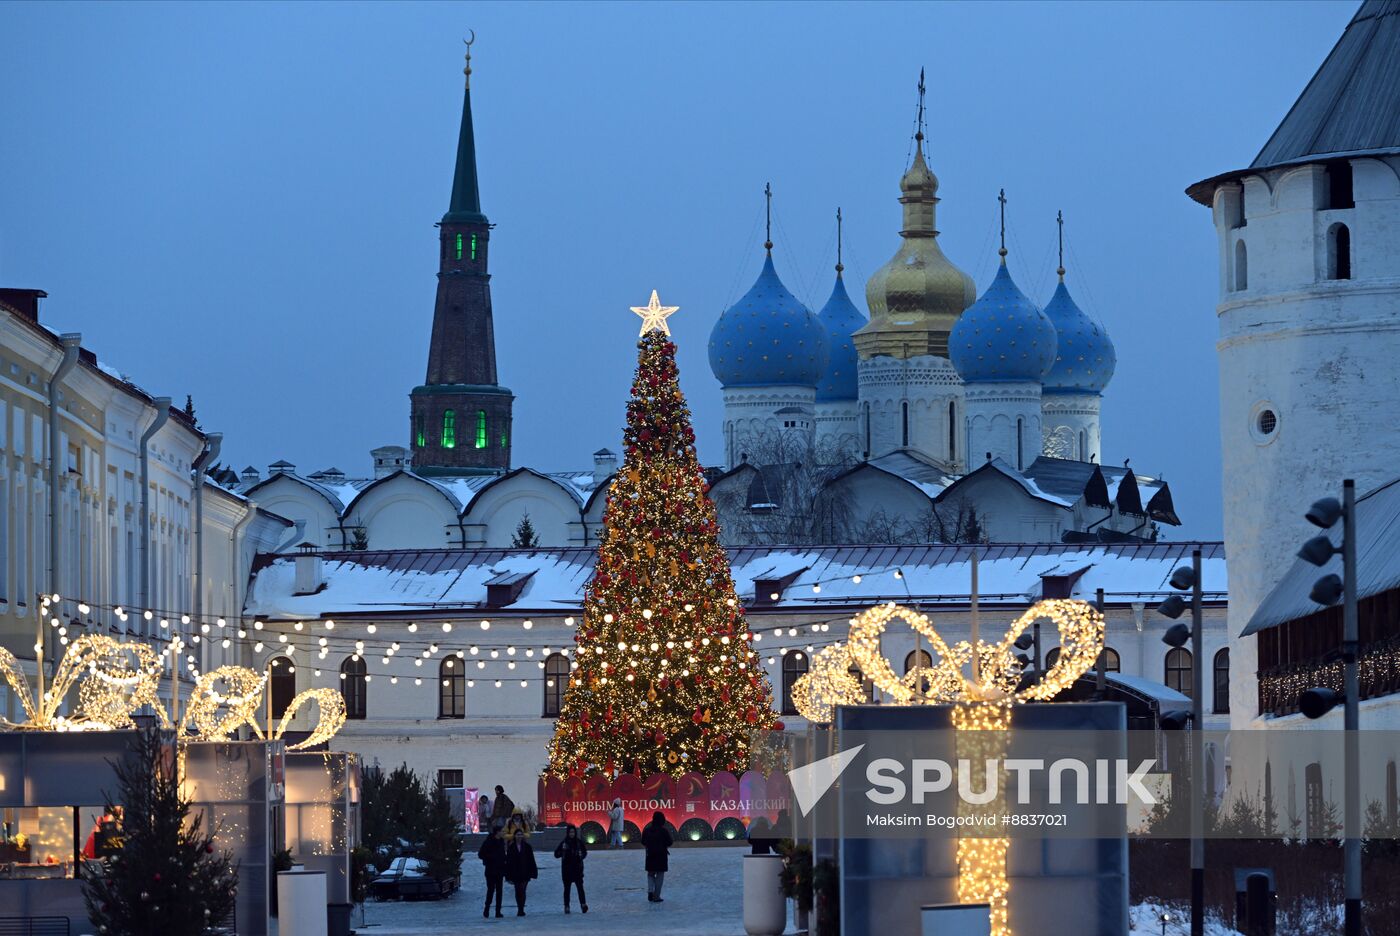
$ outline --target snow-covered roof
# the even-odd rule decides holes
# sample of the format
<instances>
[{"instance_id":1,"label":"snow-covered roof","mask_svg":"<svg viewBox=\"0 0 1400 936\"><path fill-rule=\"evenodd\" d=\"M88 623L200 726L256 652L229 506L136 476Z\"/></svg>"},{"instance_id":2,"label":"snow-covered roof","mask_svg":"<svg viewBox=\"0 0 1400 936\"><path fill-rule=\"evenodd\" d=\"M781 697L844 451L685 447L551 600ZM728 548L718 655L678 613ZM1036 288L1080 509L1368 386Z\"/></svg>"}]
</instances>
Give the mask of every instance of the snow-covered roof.
<instances>
[{"instance_id":1,"label":"snow-covered roof","mask_svg":"<svg viewBox=\"0 0 1400 936\"><path fill-rule=\"evenodd\" d=\"M728 550L737 591L746 603L754 603L754 579L769 581L799 572L774 601L763 595L764 609L796 612L864 607L885 600L957 607L968 603L970 583L970 549L979 551L979 596L984 603L1020 605L1042 596L1042 578L1084 571L1073 584L1073 596L1090 599L1103 587L1107 603L1151 602L1171 591L1167 581L1175 567L1190 561L1191 548L1203 549L1203 585L1208 600L1220 604L1226 596L1226 567L1222 543L1157 543L1145 544L1079 545L1056 544L784 547L739 547ZM457 549L338 552L321 554L326 587L312 595L295 595L295 555L263 555L255 564L245 612L269 619L301 619L371 614L431 616L475 611L487 605L486 581L500 575L530 573L529 582L509 610L522 613L567 613L578 610L597 555L594 548L526 549Z\"/></svg>"}]
</instances>

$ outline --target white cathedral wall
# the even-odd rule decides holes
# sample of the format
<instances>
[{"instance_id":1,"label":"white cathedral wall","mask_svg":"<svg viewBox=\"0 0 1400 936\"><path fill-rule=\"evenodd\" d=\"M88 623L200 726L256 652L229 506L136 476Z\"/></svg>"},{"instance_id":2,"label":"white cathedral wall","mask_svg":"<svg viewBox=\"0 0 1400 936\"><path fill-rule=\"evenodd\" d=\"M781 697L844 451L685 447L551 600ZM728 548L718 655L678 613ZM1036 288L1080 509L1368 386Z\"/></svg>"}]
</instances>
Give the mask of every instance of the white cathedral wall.
<instances>
[{"instance_id":1,"label":"white cathedral wall","mask_svg":"<svg viewBox=\"0 0 1400 936\"><path fill-rule=\"evenodd\" d=\"M950 465L959 464L963 459L958 425L961 415L962 383L951 363L943 357L926 355L904 359L882 356L861 360L858 367L860 419L860 448L864 450L868 439L870 459L902 448L913 448ZM908 409L908 431L905 435L905 405Z\"/></svg>"},{"instance_id":2,"label":"white cathedral wall","mask_svg":"<svg viewBox=\"0 0 1400 936\"><path fill-rule=\"evenodd\" d=\"M1355 209L1326 209L1327 185L1323 166L1303 166L1243 180L1244 218L1239 217L1240 187L1228 183L1216 191L1213 214L1222 249L1219 356L1225 541L1230 564L1231 630L1238 633L1289 565L1299 544L1315 532L1301 517L1313 499L1339 494L1343 477L1355 477L1359 493L1400 474L1400 435L1395 432L1393 415L1400 392L1400 256L1400 181L1395 160L1353 160ZM1257 713L1256 640L1244 637L1234 642L1237 667L1232 710L1236 726L1247 726ZM1326 280L1327 230L1339 219L1347 222L1352 236L1352 280ZM1276 428L1265 435L1259 420L1265 410L1275 413ZM1243 288L1238 290L1238 246L1245 242Z\"/></svg>"},{"instance_id":3,"label":"white cathedral wall","mask_svg":"<svg viewBox=\"0 0 1400 936\"><path fill-rule=\"evenodd\" d=\"M742 386L723 388L724 414L723 428L727 466L732 469L743 461L746 454L751 461L764 462L775 461L765 453L774 447L804 451L814 443L816 431L815 387L797 386ZM778 411L789 407L796 407L804 412L799 414L779 415ZM802 425L785 430L784 421L795 421Z\"/></svg>"},{"instance_id":4,"label":"white cathedral wall","mask_svg":"<svg viewBox=\"0 0 1400 936\"><path fill-rule=\"evenodd\" d=\"M304 523L304 538L326 549L340 549L345 547L339 525L340 519L337 510L325 497L289 476L274 476L253 494L260 506L287 519Z\"/></svg>"},{"instance_id":5,"label":"white cathedral wall","mask_svg":"<svg viewBox=\"0 0 1400 936\"><path fill-rule=\"evenodd\" d=\"M1043 444L1041 417L1041 388L1037 382L1019 383L980 383L967 385L964 391L964 404L966 416L967 450L969 454L968 470L976 470L989 456L1001 459L1017 470L1025 469L1041 452Z\"/></svg>"},{"instance_id":6,"label":"white cathedral wall","mask_svg":"<svg viewBox=\"0 0 1400 936\"><path fill-rule=\"evenodd\" d=\"M518 526L527 512L541 547L581 545L583 537L579 503L556 483L528 472L521 472L497 483L481 493L471 504L464 518L468 545L501 548L510 548Z\"/></svg>"},{"instance_id":7,"label":"white cathedral wall","mask_svg":"<svg viewBox=\"0 0 1400 936\"><path fill-rule=\"evenodd\" d=\"M1051 457L1102 463L1100 425L1101 395L1096 393L1056 393L1044 392L1041 401L1043 428L1043 453Z\"/></svg>"},{"instance_id":8,"label":"white cathedral wall","mask_svg":"<svg viewBox=\"0 0 1400 936\"><path fill-rule=\"evenodd\" d=\"M817 450L823 457L832 459L841 458L859 461L864 451L860 435L859 414L859 403L855 400L831 400L816 402L816 428L815 437Z\"/></svg>"},{"instance_id":9,"label":"white cathedral wall","mask_svg":"<svg viewBox=\"0 0 1400 936\"><path fill-rule=\"evenodd\" d=\"M364 492L347 511L346 526L363 525L367 533L369 550L418 548L444 548L460 540L457 512L451 501L429 482L406 473L392 477Z\"/></svg>"}]
</instances>

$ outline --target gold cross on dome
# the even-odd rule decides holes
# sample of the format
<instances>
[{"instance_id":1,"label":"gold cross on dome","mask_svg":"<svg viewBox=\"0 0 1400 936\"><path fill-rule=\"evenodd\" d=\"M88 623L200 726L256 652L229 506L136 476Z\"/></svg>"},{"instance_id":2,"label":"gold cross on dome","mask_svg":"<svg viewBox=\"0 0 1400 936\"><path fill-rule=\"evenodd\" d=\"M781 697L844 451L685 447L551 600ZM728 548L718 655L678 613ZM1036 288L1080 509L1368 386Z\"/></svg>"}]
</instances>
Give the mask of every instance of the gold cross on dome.
<instances>
[{"instance_id":1,"label":"gold cross on dome","mask_svg":"<svg viewBox=\"0 0 1400 936\"><path fill-rule=\"evenodd\" d=\"M669 327L666 322L666 318L677 311L680 307L665 307L660 304L657 290L653 289L648 305L643 307L631 307L631 310L643 319L639 335L643 337L650 331L659 331L670 337Z\"/></svg>"}]
</instances>

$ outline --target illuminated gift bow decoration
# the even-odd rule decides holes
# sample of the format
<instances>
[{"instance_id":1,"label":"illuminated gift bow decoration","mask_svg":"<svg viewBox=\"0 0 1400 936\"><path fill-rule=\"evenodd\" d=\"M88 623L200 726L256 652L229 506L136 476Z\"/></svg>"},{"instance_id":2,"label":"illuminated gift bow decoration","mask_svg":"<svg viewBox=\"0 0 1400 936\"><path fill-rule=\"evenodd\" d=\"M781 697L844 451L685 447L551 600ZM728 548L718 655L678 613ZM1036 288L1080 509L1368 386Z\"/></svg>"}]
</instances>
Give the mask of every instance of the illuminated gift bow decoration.
<instances>
[{"instance_id":1,"label":"illuminated gift bow decoration","mask_svg":"<svg viewBox=\"0 0 1400 936\"><path fill-rule=\"evenodd\" d=\"M103 635L90 634L75 638L68 647L42 697L36 700L14 656L0 647L0 673L20 702L27 721L17 724L0 717L0 726L30 730L74 731L123 729L134 727L131 715L148 705L155 709L164 725L169 726L168 717L158 704L157 692L162 668L161 656L145 644L127 644ZM67 716L58 713L74 686L78 696Z\"/></svg>"},{"instance_id":2,"label":"illuminated gift bow decoration","mask_svg":"<svg viewBox=\"0 0 1400 936\"><path fill-rule=\"evenodd\" d=\"M287 750L298 750L327 742L336 735L346 720L346 709L342 694L334 688L315 688L302 691L293 697L274 729L269 720L267 732L258 722L258 710L263 704L267 681L264 675L245 667L223 666L200 675L181 721L181 730L192 727L198 740L228 741L240 727L247 725L259 739L276 740L284 736L290 723L302 706L309 702L315 702L320 713L316 725L304 740L287 746Z\"/></svg>"},{"instance_id":3,"label":"illuminated gift bow decoration","mask_svg":"<svg viewBox=\"0 0 1400 936\"><path fill-rule=\"evenodd\" d=\"M795 680L791 691L792 701L798 713L812 722L824 724L829 722L836 706L861 704L867 700L860 680L850 673L851 661L849 647L842 642L827 647L810 656L808 672Z\"/></svg>"},{"instance_id":4,"label":"illuminated gift bow decoration","mask_svg":"<svg viewBox=\"0 0 1400 936\"><path fill-rule=\"evenodd\" d=\"M1071 599L1049 599L1038 602L1016 620L998 643L962 641L949 647L926 616L892 602L869 609L852 620L848 640L851 657L864 675L898 704L951 704L958 759L981 763L992 758L1003 761L1012 708L1019 702L1052 699L1095 666L1104 645L1104 618L1090 603ZM959 902L990 904L992 936L1009 936L1006 860L1010 840L1004 837L974 838L958 837ZM930 643L934 664L913 679L897 677L880 651L880 637L890 619L903 619ZM1023 666L1016 658L1014 642L1038 619L1049 619L1058 629L1061 650L1055 664L1035 684L1019 690ZM1004 808L1005 775L998 779L998 795L984 805L959 804L960 814L1000 814ZM975 653L978 665L974 675L968 670ZM971 823L959 828L979 828Z\"/></svg>"}]
</instances>

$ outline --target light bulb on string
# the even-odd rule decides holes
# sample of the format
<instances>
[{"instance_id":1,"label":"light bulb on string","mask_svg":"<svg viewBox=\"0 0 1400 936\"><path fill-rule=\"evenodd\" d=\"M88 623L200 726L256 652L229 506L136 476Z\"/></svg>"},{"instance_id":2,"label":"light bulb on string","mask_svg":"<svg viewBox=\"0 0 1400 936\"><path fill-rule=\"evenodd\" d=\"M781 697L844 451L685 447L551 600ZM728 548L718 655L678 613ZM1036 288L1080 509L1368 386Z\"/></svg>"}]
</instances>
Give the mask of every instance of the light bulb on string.
<instances>
[{"instance_id":1,"label":"light bulb on string","mask_svg":"<svg viewBox=\"0 0 1400 936\"><path fill-rule=\"evenodd\" d=\"M377 631L377 626L373 623L369 623L366 627L367 633L371 634L375 634Z\"/></svg>"}]
</instances>

